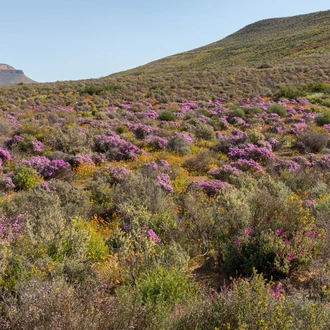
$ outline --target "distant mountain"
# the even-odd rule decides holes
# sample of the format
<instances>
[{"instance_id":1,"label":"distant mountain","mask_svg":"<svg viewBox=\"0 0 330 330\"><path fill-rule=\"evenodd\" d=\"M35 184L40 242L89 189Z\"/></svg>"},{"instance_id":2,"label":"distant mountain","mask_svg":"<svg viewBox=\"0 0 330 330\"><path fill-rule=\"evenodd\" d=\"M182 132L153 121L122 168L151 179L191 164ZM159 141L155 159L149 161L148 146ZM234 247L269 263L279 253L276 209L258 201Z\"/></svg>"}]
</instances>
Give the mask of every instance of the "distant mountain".
<instances>
[{"instance_id":1,"label":"distant mountain","mask_svg":"<svg viewBox=\"0 0 330 330\"><path fill-rule=\"evenodd\" d=\"M274 63L285 60L294 61L304 58L319 57L330 57L330 10L308 14L290 17L269 19L259 21L253 24L248 25L235 33L221 40L200 48L170 56L133 69L118 74L123 74L170 73L216 67L247 66L270 65L266 62Z\"/></svg>"},{"instance_id":2,"label":"distant mountain","mask_svg":"<svg viewBox=\"0 0 330 330\"><path fill-rule=\"evenodd\" d=\"M5 86L14 85L20 83L34 83L35 81L31 79L24 75L24 72L21 70L17 70L13 67L6 64L4 64L0 63L0 86Z\"/></svg>"}]
</instances>

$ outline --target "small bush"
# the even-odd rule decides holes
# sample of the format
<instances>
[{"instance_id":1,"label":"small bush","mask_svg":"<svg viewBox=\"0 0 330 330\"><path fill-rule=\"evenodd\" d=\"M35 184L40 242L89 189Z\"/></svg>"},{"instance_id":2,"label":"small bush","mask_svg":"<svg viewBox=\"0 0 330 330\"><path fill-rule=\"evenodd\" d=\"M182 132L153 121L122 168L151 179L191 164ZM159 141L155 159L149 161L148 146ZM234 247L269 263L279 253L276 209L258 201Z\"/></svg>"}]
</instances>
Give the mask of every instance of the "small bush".
<instances>
[{"instance_id":1,"label":"small bush","mask_svg":"<svg viewBox=\"0 0 330 330\"><path fill-rule=\"evenodd\" d=\"M209 151L203 151L197 155L193 157L189 158L184 162L183 167L187 168L188 169L186 170L193 171L200 174L204 174L209 170L213 163L215 154L213 152Z\"/></svg>"},{"instance_id":2,"label":"small bush","mask_svg":"<svg viewBox=\"0 0 330 330\"><path fill-rule=\"evenodd\" d=\"M318 114L317 114L315 118L315 122L318 126L322 126L326 124L330 124L330 112L323 112Z\"/></svg>"},{"instance_id":3,"label":"small bush","mask_svg":"<svg viewBox=\"0 0 330 330\"><path fill-rule=\"evenodd\" d=\"M175 269L169 269L158 267L158 268L150 270L148 274L142 279L137 282L136 287L137 285L138 294L143 304L156 306L163 305L170 305L174 306L176 304L182 303L188 299L186 298L193 296L195 292L193 286L189 283L188 279Z\"/></svg>"},{"instance_id":4,"label":"small bush","mask_svg":"<svg viewBox=\"0 0 330 330\"><path fill-rule=\"evenodd\" d=\"M215 140L215 133L212 127L208 125L204 124L199 126L195 129L195 134L196 138L211 141Z\"/></svg>"},{"instance_id":5,"label":"small bush","mask_svg":"<svg viewBox=\"0 0 330 330\"><path fill-rule=\"evenodd\" d=\"M302 134L297 137L297 144L298 148L304 150L305 152L309 152L316 153L321 152L327 146L329 139L328 135L323 133L313 132L307 132Z\"/></svg>"},{"instance_id":6,"label":"small bush","mask_svg":"<svg viewBox=\"0 0 330 330\"><path fill-rule=\"evenodd\" d=\"M178 134L173 136L169 139L167 146L167 149L177 152L183 155L190 154L191 152L191 143L182 135Z\"/></svg>"},{"instance_id":7,"label":"small bush","mask_svg":"<svg viewBox=\"0 0 330 330\"><path fill-rule=\"evenodd\" d=\"M243 109L237 106L232 106L227 113L227 114L230 120L231 119L235 117L244 118L245 118L245 113Z\"/></svg>"},{"instance_id":8,"label":"small bush","mask_svg":"<svg viewBox=\"0 0 330 330\"><path fill-rule=\"evenodd\" d=\"M298 98L306 95L306 93L302 90L298 88L294 88L291 86L287 86L280 89L279 97L282 97L290 100Z\"/></svg>"},{"instance_id":9,"label":"small bush","mask_svg":"<svg viewBox=\"0 0 330 330\"><path fill-rule=\"evenodd\" d=\"M279 115L281 117L286 117L287 115L287 111L285 107L281 105L277 104L272 104L267 108L267 112L270 113L275 113Z\"/></svg>"},{"instance_id":10,"label":"small bush","mask_svg":"<svg viewBox=\"0 0 330 330\"><path fill-rule=\"evenodd\" d=\"M23 189L25 190L29 189L33 187L39 182L41 181L41 179L32 168L31 168L24 165L22 166L17 168L14 175L13 180L14 185L19 189Z\"/></svg>"},{"instance_id":11,"label":"small bush","mask_svg":"<svg viewBox=\"0 0 330 330\"><path fill-rule=\"evenodd\" d=\"M160 111L158 119L164 121L176 121L176 117L173 113L173 112L169 110L165 110L161 112Z\"/></svg>"},{"instance_id":12,"label":"small bush","mask_svg":"<svg viewBox=\"0 0 330 330\"><path fill-rule=\"evenodd\" d=\"M244 110L246 115L248 116L252 116L256 114L261 114L263 111L264 110L256 106L252 106L254 107L244 108Z\"/></svg>"},{"instance_id":13,"label":"small bush","mask_svg":"<svg viewBox=\"0 0 330 330\"><path fill-rule=\"evenodd\" d=\"M80 95L87 94L92 95L96 95L103 94L109 92L113 92L117 91L121 89L121 86L117 85L112 85L108 84L110 85L97 86L95 85L87 86L79 91Z\"/></svg>"}]
</instances>

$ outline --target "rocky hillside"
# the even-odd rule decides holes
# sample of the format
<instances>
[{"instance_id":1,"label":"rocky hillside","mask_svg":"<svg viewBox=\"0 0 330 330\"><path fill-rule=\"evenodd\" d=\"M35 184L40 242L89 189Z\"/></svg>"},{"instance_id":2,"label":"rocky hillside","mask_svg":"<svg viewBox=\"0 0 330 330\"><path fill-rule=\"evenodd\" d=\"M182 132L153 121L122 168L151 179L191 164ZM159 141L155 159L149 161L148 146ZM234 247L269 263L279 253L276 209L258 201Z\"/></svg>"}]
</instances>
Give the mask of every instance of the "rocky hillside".
<instances>
[{"instance_id":1,"label":"rocky hillside","mask_svg":"<svg viewBox=\"0 0 330 330\"><path fill-rule=\"evenodd\" d=\"M16 84L21 83L31 83L36 82L26 76L22 70L17 70L13 67L6 64L1 64L0 62L0 86L7 86Z\"/></svg>"}]
</instances>

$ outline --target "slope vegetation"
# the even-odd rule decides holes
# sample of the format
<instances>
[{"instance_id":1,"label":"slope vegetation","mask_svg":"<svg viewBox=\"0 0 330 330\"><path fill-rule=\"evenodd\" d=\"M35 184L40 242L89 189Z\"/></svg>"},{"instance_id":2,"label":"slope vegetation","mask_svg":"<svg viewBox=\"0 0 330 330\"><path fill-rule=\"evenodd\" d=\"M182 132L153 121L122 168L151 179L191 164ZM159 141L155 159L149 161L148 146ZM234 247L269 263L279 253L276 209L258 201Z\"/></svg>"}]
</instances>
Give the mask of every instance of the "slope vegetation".
<instances>
[{"instance_id":1,"label":"slope vegetation","mask_svg":"<svg viewBox=\"0 0 330 330\"><path fill-rule=\"evenodd\" d=\"M278 62L278 60L287 60L305 57L322 57L327 55L330 50L330 11L322 11L322 12L283 18L266 19L247 26L233 34L221 40L200 48L178 54L158 60L126 72L130 74L161 73L177 71L187 71L191 69L195 70L217 66L225 67L230 66L255 65L260 65L265 61Z\"/></svg>"}]
</instances>

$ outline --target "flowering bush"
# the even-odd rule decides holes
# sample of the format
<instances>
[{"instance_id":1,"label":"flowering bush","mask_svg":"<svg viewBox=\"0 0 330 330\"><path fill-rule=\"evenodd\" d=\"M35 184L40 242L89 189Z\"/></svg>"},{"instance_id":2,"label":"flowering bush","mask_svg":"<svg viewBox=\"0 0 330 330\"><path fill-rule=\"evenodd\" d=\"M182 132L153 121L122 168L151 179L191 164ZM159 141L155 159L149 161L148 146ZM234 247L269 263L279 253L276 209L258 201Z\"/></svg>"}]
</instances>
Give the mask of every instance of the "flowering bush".
<instances>
[{"instance_id":1,"label":"flowering bush","mask_svg":"<svg viewBox=\"0 0 330 330\"><path fill-rule=\"evenodd\" d=\"M2 174L4 175L0 176L0 190L3 191L11 190L15 188L15 186L12 180L12 176L8 174Z\"/></svg>"},{"instance_id":2,"label":"flowering bush","mask_svg":"<svg viewBox=\"0 0 330 330\"><path fill-rule=\"evenodd\" d=\"M259 160L267 160L274 159L275 157L273 153L269 150L265 148L259 147L256 145L248 143L249 144L243 145L245 146L235 147L229 148L228 156L235 158L247 159L251 159L256 161Z\"/></svg>"},{"instance_id":3,"label":"flowering bush","mask_svg":"<svg viewBox=\"0 0 330 330\"><path fill-rule=\"evenodd\" d=\"M156 185L160 186L162 188L166 191L171 193L172 191L173 193L173 187L171 186L170 179L169 175L165 173L161 173L157 176L156 181Z\"/></svg>"},{"instance_id":4,"label":"flowering bush","mask_svg":"<svg viewBox=\"0 0 330 330\"><path fill-rule=\"evenodd\" d=\"M288 276L292 270L298 268L311 262L311 261L320 250L324 238L322 230L314 224L314 220L309 214L308 209L301 207L304 205L291 198L287 205L283 209L291 208L292 216L296 217L295 219L283 218L279 217L270 219L252 227L247 227L226 246L225 257L225 261L228 272L233 274L237 272L244 275L251 275L254 267L268 277L272 276L277 277Z\"/></svg>"},{"instance_id":5,"label":"flowering bush","mask_svg":"<svg viewBox=\"0 0 330 330\"><path fill-rule=\"evenodd\" d=\"M218 192L227 186L227 182L223 182L219 180L211 181L204 181L198 180L200 181L192 181L188 188L192 188L195 186L199 187L203 189L207 195L212 196L218 194Z\"/></svg>"},{"instance_id":6,"label":"flowering bush","mask_svg":"<svg viewBox=\"0 0 330 330\"><path fill-rule=\"evenodd\" d=\"M262 166L254 160L242 159L238 159L237 161L233 162L230 163L230 166L238 169L245 172L246 171L256 171L262 173L264 173L265 172Z\"/></svg>"},{"instance_id":7,"label":"flowering bush","mask_svg":"<svg viewBox=\"0 0 330 330\"><path fill-rule=\"evenodd\" d=\"M10 153L6 150L0 148L0 159L5 162L8 161L12 160L12 157Z\"/></svg>"},{"instance_id":8,"label":"flowering bush","mask_svg":"<svg viewBox=\"0 0 330 330\"><path fill-rule=\"evenodd\" d=\"M229 165L224 165L219 168L214 168L207 172L207 174L215 178L215 179L220 180L228 181L230 176L233 175L238 175L240 172L241 171L237 168L233 166Z\"/></svg>"},{"instance_id":9,"label":"flowering bush","mask_svg":"<svg viewBox=\"0 0 330 330\"><path fill-rule=\"evenodd\" d=\"M145 140L147 144L148 144L152 147L157 150L160 149L165 149L167 145L168 141L166 138L158 137L160 136L148 135Z\"/></svg>"},{"instance_id":10,"label":"flowering bush","mask_svg":"<svg viewBox=\"0 0 330 330\"><path fill-rule=\"evenodd\" d=\"M10 217L3 215L0 219L0 238L6 241L10 241L13 240L23 234L23 228L26 218L23 214L18 214L18 215Z\"/></svg>"},{"instance_id":11,"label":"flowering bush","mask_svg":"<svg viewBox=\"0 0 330 330\"><path fill-rule=\"evenodd\" d=\"M43 143L41 141L35 140L31 142L32 147L33 151L33 152L38 153L42 153L43 151Z\"/></svg>"},{"instance_id":12,"label":"flowering bush","mask_svg":"<svg viewBox=\"0 0 330 330\"><path fill-rule=\"evenodd\" d=\"M142 150L130 142L123 140L120 136L116 135L107 135L103 134L101 135L96 135L94 138L94 147L96 152L106 153L107 159L110 160L118 160L133 159L145 153Z\"/></svg>"},{"instance_id":13,"label":"flowering bush","mask_svg":"<svg viewBox=\"0 0 330 330\"><path fill-rule=\"evenodd\" d=\"M48 178L52 176L58 171L62 169L67 169L71 168L70 164L67 162L60 159L57 159L51 160L44 156L34 156L36 157L32 157L28 160L24 160L20 161L18 165L21 165L33 168L36 172L36 173Z\"/></svg>"}]
</instances>

